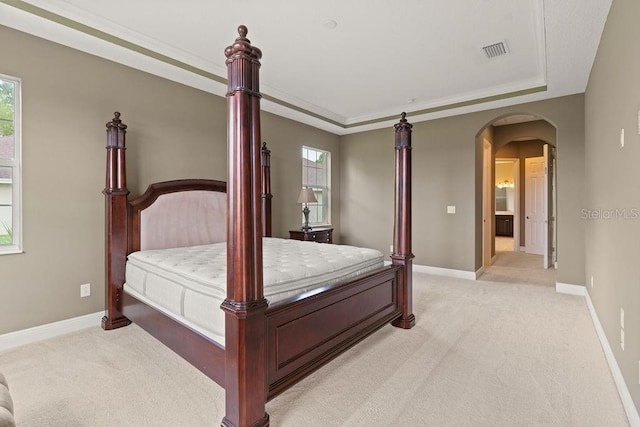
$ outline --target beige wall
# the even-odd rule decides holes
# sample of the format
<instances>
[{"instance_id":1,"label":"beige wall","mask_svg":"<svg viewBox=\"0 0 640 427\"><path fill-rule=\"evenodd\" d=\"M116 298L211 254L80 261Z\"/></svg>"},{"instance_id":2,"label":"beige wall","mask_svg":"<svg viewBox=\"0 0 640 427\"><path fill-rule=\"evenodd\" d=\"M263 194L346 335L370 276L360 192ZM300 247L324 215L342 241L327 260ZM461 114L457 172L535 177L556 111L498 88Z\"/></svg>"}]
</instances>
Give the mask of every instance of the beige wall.
<instances>
[{"instance_id":1,"label":"beige wall","mask_svg":"<svg viewBox=\"0 0 640 427\"><path fill-rule=\"evenodd\" d=\"M335 135L274 115L262 112L262 132L263 140L267 141L272 153L271 163L272 183L274 196L273 209L273 228L274 236L281 237L289 237L288 230L301 228L302 205L296 203L301 189L302 177L302 167L301 158L303 145L331 152L331 222L335 230L334 241L339 244L341 185L341 165L339 149L339 137Z\"/></svg>"},{"instance_id":2,"label":"beige wall","mask_svg":"<svg viewBox=\"0 0 640 427\"><path fill-rule=\"evenodd\" d=\"M0 256L0 334L100 311L104 308L104 208L103 194L106 150L105 124L117 109L130 130L127 135L127 171L132 195L140 194L150 182L181 178L208 178L226 180L226 111L224 99L0 26L0 38L3 42L1 73L22 78L23 134L23 206L24 254ZM295 203L301 184L301 148L304 144L332 151L335 172L332 181L334 194L340 195L338 136L263 112L262 119L262 139L268 142L272 152L274 236L288 236L288 229L300 226L301 207ZM91 297L79 298L79 285L91 282ZM339 197L335 197L333 208L334 227L339 227Z\"/></svg>"},{"instance_id":3,"label":"beige wall","mask_svg":"<svg viewBox=\"0 0 640 427\"><path fill-rule=\"evenodd\" d=\"M559 262L558 278L559 282L584 285L584 223L578 219L584 202L584 95L574 95L549 100L423 122L413 124L413 248L416 264L476 272L482 264L482 148L479 132L495 119L510 114L525 113L534 114L551 122L558 130L558 240ZM388 253L392 235L393 211L393 128L343 136L341 149L342 171L342 198L350 202L342 204L341 229L345 242L373 247ZM456 205L456 215L447 214L447 205ZM486 134L493 143L495 135Z\"/></svg>"},{"instance_id":4,"label":"beige wall","mask_svg":"<svg viewBox=\"0 0 640 427\"><path fill-rule=\"evenodd\" d=\"M640 102L640 60L637 43L640 39L640 27L637 22L640 12L640 3L636 0L615 0L612 5L590 77L585 96L586 140L586 174L587 194L584 209L595 211L594 218L582 220L586 228L586 264L585 275L589 281L592 275L595 286L587 288L636 406L640 411L640 387L638 383L640 354L640 275L637 270L640 257L640 218L633 213L640 213L640 136L638 131ZM625 312L625 350L620 347L620 308ZM619 216L608 217L603 214L598 218L598 212L609 212L619 208ZM625 147L620 147L620 129L625 129Z\"/></svg>"}]
</instances>

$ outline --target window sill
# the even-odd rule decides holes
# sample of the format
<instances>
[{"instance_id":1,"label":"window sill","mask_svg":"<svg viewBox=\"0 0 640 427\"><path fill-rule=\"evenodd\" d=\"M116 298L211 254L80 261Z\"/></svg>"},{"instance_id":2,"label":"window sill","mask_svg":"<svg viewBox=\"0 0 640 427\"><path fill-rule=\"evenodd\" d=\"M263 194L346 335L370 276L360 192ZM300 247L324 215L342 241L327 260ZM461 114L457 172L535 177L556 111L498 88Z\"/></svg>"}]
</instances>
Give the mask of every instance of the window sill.
<instances>
[{"instance_id":1,"label":"window sill","mask_svg":"<svg viewBox=\"0 0 640 427\"><path fill-rule=\"evenodd\" d=\"M13 248L9 249L4 250L0 249L0 256L5 255L11 255L20 254L24 253L24 251L20 249L16 249Z\"/></svg>"}]
</instances>

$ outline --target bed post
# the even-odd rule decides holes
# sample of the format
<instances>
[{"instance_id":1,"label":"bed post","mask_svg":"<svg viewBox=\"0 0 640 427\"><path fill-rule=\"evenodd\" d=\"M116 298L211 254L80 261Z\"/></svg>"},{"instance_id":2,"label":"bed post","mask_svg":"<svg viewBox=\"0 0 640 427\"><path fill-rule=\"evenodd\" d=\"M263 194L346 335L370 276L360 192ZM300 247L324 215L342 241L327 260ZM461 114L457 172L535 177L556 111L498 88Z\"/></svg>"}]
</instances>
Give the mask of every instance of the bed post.
<instances>
[{"instance_id":1,"label":"bed post","mask_svg":"<svg viewBox=\"0 0 640 427\"><path fill-rule=\"evenodd\" d=\"M120 311L120 299L125 277L125 265L127 253L127 197L129 192L126 186L125 161L125 136L127 126L120 121L120 112L115 112L113 120L106 124L107 130L107 152L106 185L103 193L105 197L105 212L106 220L105 239L106 275L105 280L106 292L105 315L102 320L102 329L109 330L124 326L132 323Z\"/></svg>"},{"instance_id":2,"label":"bed post","mask_svg":"<svg viewBox=\"0 0 640 427\"><path fill-rule=\"evenodd\" d=\"M412 125L406 121L406 113L402 112L400 123L395 124L395 201L394 234L392 264L402 266L400 273L400 303L403 315L392 322L394 326L406 329L412 328L415 324L415 317L412 311L412 261L414 257L411 246L411 139Z\"/></svg>"},{"instance_id":3,"label":"bed post","mask_svg":"<svg viewBox=\"0 0 640 427\"><path fill-rule=\"evenodd\" d=\"M265 409L267 392L265 332L265 310L268 304L263 293L262 223L261 184L260 110L259 73L261 51L253 46L246 37L247 28L241 25L238 29L239 36L232 45L225 49L228 78L227 106L228 110L228 153L229 159L227 197L228 209L227 230L227 297L222 305L225 315L225 381L226 407L222 425L240 427L269 425L269 417Z\"/></svg>"},{"instance_id":4,"label":"bed post","mask_svg":"<svg viewBox=\"0 0 640 427\"><path fill-rule=\"evenodd\" d=\"M261 153L262 190L263 237L272 237L272 218L271 211L272 199L270 179L270 151L267 147L267 143L263 142Z\"/></svg>"}]
</instances>

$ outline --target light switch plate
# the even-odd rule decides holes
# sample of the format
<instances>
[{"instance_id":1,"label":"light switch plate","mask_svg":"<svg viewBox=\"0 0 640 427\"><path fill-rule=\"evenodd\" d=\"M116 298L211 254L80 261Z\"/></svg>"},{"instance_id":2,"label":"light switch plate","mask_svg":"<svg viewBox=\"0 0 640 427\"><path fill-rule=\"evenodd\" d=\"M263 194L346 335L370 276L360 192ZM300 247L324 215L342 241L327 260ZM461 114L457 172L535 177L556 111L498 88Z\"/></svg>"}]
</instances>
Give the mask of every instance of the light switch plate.
<instances>
[{"instance_id":1,"label":"light switch plate","mask_svg":"<svg viewBox=\"0 0 640 427\"><path fill-rule=\"evenodd\" d=\"M455 214L456 212L456 206L447 206L447 213L450 214Z\"/></svg>"},{"instance_id":2,"label":"light switch plate","mask_svg":"<svg viewBox=\"0 0 640 427\"><path fill-rule=\"evenodd\" d=\"M82 297L82 298L90 296L91 292L90 287L90 283L88 283L80 285L80 297Z\"/></svg>"}]
</instances>

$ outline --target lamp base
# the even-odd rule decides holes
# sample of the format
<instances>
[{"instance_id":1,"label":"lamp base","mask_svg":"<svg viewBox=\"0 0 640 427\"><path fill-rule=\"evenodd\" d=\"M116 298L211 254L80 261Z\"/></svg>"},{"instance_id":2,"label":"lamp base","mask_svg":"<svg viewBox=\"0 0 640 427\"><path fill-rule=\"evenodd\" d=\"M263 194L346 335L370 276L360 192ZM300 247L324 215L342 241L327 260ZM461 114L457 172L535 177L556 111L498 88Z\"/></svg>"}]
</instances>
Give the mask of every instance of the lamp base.
<instances>
[{"instance_id":1,"label":"lamp base","mask_svg":"<svg viewBox=\"0 0 640 427\"><path fill-rule=\"evenodd\" d=\"M310 211L306 204L305 205L303 211L303 213L305 220L303 227L302 226L301 230L307 232L312 229L309 227L308 222L309 213Z\"/></svg>"}]
</instances>

